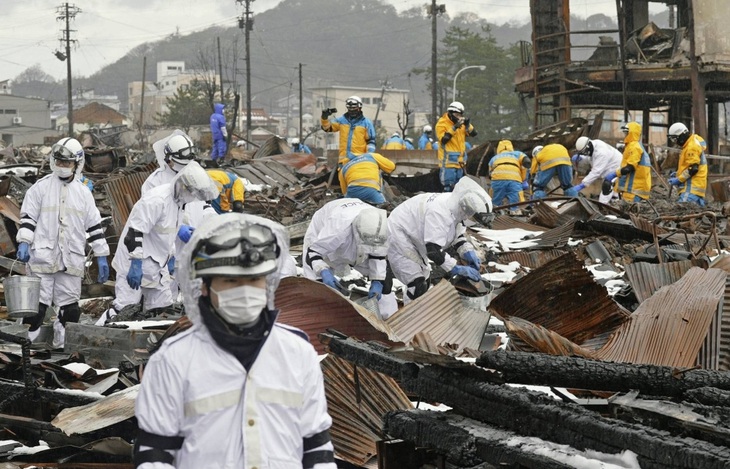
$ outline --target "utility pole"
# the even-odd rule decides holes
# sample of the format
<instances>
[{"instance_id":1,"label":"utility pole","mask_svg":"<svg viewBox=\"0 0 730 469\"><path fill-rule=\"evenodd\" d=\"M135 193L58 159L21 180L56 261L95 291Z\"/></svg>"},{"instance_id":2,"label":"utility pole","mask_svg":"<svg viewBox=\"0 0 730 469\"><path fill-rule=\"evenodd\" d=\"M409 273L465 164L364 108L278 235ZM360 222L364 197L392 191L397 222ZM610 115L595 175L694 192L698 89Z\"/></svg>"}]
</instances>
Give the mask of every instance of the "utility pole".
<instances>
[{"instance_id":1,"label":"utility pole","mask_svg":"<svg viewBox=\"0 0 730 469\"><path fill-rule=\"evenodd\" d=\"M446 10L444 4L440 5L436 5L436 0L433 0L428 10L428 13L431 18L432 47L431 62L431 98L432 102L431 111L431 121L434 123L438 116L437 111L437 14L443 14Z\"/></svg>"},{"instance_id":2,"label":"utility pole","mask_svg":"<svg viewBox=\"0 0 730 469\"><path fill-rule=\"evenodd\" d=\"M382 86L380 98L380 102L378 104L375 115L373 121L374 126L378 126L377 122L378 120L379 112L383 104L383 99L385 94L386 88L390 88L390 86L388 82L388 78L386 77L385 81L382 82Z\"/></svg>"},{"instance_id":3,"label":"utility pole","mask_svg":"<svg viewBox=\"0 0 730 469\"><path fill-rule=\"evenodd\" d=\"M142 85L141 94L140 108L139 131L139 139L140 145L144 143L142 136L143 136L144 114L144 103L146 83L146 56L143 57Z\"/></svg>"},{"instance_id":4,"label":"utility pole","mask_svg":"<svg viewBox=\"0 0 730 469\"><path fill-rule=\"evenodd\" d=\"M302 139L303 131L302 121L303 117L303 100L302 77L302 68L303 64L299 62L298 66L299 72L299 135L300 143L304 143Z\"/></svg>"},{"instance_id":5,"label":"utility pole","mask_svg":"<svg viewBox=\"0 0 730 469\"><path fill-rule=\"evenodd\" d=\"M70 20L74 18L82 10L68 3L63 3L57 10L57 20L63 20L65 23L65 27L62 31L62 36L60 39L62 46L65 46L65 58L60 58L64 55L56 52L56 56L61 60L66 60L67 64L67 93L68 109L67 116L69 128L69 138L74 136L73 128L74 124L73 119L72 73L71 68L71 43L76 42L69 36L75 31L70 29Z\"/></svg>"},{"instance_id":6,"label":"utility pole","mask_svg":"<svg viewBox=\"0 0 730 469\"><path fill-rule=\"evenodd\" d=\"M223 74L222 58L221 51L220 41L220 37L217 37L217 51L219 71L220 88L221 98L221 102L223 102L224 97Z\"/></svg>"},{"instance_id":7,"label":"utility pole","mask_svg":"<svg viewBox=\"0 0 730 469\"><path fill-rule=\"evenodd\" d=\"M245 59L246 67L246 140L247 146L250 141L251 121L251 99L250 46L250 32L253 28L253 22L252 13L250 9L250 4L255 0L235 0L239 3L245 3L244 17L239 17L239 28L244 30L246 55Z\"/></svg>"}]
</instances>

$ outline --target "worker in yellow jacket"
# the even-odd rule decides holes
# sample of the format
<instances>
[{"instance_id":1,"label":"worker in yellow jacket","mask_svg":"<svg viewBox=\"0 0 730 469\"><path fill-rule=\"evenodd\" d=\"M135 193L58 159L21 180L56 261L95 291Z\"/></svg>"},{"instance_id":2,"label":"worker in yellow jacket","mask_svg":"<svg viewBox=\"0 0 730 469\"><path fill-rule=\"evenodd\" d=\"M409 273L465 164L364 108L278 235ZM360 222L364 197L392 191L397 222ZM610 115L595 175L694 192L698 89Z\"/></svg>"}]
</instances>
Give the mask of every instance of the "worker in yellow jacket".
<instances>
[{"instance_id":1,"label":"worker in yellow jacket","mask_svg":"<svg viewBox=\"0 0 730 469\"><path fill-rule=\"evenodd\" d=\"M523 191L529 187L529 169L531 165L531 159L521 151L515 151L510 140L502 140L498 143L496 154L489 160L489 175L491 180L492 202L496 205L501 205L505 197L511 205L525 200ZM515 215L521 212L518 206L510 206L510 212Z\"/></svg>"},{"instance_id":2,"label":"worker in yellow jacket","mask_svg":"<svg viewBox=\"0 0 730 469\"><path fill-rule=\"evenodd\" d=\"M242 179L232 172L219 169L210 169L206 171L218 188L220 193L218 197L210 202L215 211L219 214L231 211L241 213L243 212L244 195L245 191Z\"/></svg>"},{"instance_id":3,"label":"worker in yellow jacket","mask_svg":"<svg viewBox=\"0 0 730 469\"><path fill-rule=\"evenodd\" d=\"M621 165L614 173L605 178L601 191L606 194L613 189L614 182L618 177L617 190L624 201L637 202L650 199L651 183L651 164L649 156L641 142L642 126L636 122L631 122L620 128L625 135L624 141L625 145Z\"/></svg>"},{"instance_id":4,"label":"worker in yellow jacket","mask_svg":"<svg viewBox=\"0 0 730 469\"><path fill-rule=\"evenodd\" d=\"M572 197L576 197L578 193L573 187L572 182L573 174L572 172L573 168L571 159L568 151L566 147L560 144L550 144L543 146L538 146L533 149L532 154L531 173L535 175L533 183L533 199L541 199L547 197L545 190L552 177L557 176L560 182L564 195Z\"/></svg>"},{"instance_id":5,"label":"worker in yellow jacket","mask_svg":"<svg viewBox=\"0 0 730 469\"><path fill-rule=\"evenodd\" d=\"M464 176L464 168L467 162L466 145L466 136L476 136L477 132L470 123L470 119L464 116L464 107L462 103L455 101L448 106L447 111L438 121L435 129L438 145L438 157L440 169L440 180L445 192L452 192L454 185Z\"/></svg>"},{"instance_id":6,"label":"worker in yellow jacket","mask_svg":"<svg viewBox=\"0 0 730 469\"><path fill-rule=\"evenodd\" d=\"M369 151L375 151L376 134L372 121L363 115L362 108L362 100L357 96L351 96L346 99L346 103L347 112L343 115L330 120L329 117L337 111L334 108L324 109L321 116L321 128L326 132L339 132L339 159L341 163L352 155L356 155L363 154Z\"/></svg>"},{"instance_id":7,"label":"worker in yellow jacket","mask_svg":"<svg viewBox=\"0 0 730 469\"><path fill-rule=\"evenodd\" d=\"M382 176L381 171L390 174L395 168L395 163L383 156L377 153L372 152L351 157L347 162L342 165L339 178L342 191L346 198L356 198L374 205L385 203L385 199L382 193Z\"/></svg>"},{"instance_id":8,"label":"worker in yellow jacket","mask_svg":"<svg viewBox=\"0 0 730 469\"><path fill-rule=\"evenodd\" d=\"M668 138L670 145L682 147L678 165L677 172L671 175L669 183L679 187L679 202L693 202L701 207L705 207L705 195L707 183L707 162L705 152L706 143L699 135L691 134L688 129L683 123L678 122L671 125L668 131Z\"/></svg>"}]
</instances>

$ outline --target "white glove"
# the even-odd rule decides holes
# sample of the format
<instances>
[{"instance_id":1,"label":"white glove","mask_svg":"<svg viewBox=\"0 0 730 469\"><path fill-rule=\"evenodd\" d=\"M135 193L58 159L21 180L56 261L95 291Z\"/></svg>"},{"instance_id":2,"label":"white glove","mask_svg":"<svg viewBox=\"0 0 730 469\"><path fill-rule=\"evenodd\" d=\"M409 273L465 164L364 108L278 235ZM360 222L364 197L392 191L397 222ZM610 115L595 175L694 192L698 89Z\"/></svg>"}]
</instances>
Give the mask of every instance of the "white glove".
<instances>
[{"instance_id":1,"label":"white glove","mask_svg":"<svg viewBox=\"0 0 730 469\"><path fill-rule=\"evenodd\" d=\"M221 127L221 132L224 137L227 137L228 135L227 129L226 126L222 126L224 127Z\"/></svg>"}]
</instances>

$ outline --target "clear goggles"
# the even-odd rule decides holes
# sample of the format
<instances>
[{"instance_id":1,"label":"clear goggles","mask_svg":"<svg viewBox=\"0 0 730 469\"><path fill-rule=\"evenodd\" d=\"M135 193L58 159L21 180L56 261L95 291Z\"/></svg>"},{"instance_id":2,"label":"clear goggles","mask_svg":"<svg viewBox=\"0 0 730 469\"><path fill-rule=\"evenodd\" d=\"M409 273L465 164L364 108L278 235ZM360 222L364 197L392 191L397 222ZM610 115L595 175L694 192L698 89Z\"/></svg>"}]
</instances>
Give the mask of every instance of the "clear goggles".
<instances>
[{"instance_id":1,"label":"clear goggles","mask_svg":"<svg viewBox=\"0 0 730 469\"><path fill-rule=\"evenodd\" d=\"M193 261L196 271L214 267L231 266L254 267L266 261L278 259L279 252L275 236L270 228L263 225L253 224L241 229L238 237L231 237L223 241L217 241L213 238L201 240L195 250L196 254ZM240 252L236 255L225 257L210 257L222 251L231 250L240 245Z\"/></svg>"},{"instance_id":2,"label":"clear goggles","mask_svg":"<svg viewBox=\"0 0 730 469\"><path fill-rule=\"evenodd\" d=\"M191 145L187 147L182 148L177 151L173 152L169 145L165 145L165 155L172 159L179 160L193 160L197 155L197 151L195 147Z\"/></svg>"}]
</instances>

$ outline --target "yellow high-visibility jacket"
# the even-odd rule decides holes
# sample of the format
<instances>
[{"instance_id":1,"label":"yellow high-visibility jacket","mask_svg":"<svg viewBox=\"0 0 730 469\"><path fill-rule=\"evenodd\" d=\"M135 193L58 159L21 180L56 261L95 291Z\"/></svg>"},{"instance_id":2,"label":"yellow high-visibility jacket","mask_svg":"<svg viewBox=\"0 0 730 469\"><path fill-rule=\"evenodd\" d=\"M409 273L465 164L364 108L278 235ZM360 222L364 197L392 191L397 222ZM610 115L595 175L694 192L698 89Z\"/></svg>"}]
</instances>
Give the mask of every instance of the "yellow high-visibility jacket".
<instances>
[{"instance_id":1,"label":"yellow high-visibility jacket","mask_svg":"<svg viewBox=\"0 0 730 469\"><path fill-rule=\"evenodd\" d=\"M380 191L382 187L382 183L381 170L389 175L395 168L395 163L383 156L377 153L372 152L361 155L354 156L341 166L339 174L339 180L341 189L343 194L347 193L347 188L351 185L369 187Z\"/></svg>"},{"instance_id":2,"label":"yellow high-visibility jacket","mask_svg":"<svg viewBox=\"0 0 730 469\"><path fill-rule=\"evenodd\" d=\"M705 148L704 141L700 136L692 133L683 146L679 160L677 172L677 177L683 184L680 189L680 193L684 193L688 190L693 194L704 198L706 193L707 177L708 170L706 157L704 149ZM698 172L691 176L689 172L689 167L694 164L698 165Z\"/></svg>"},{"instance_id":3,"label":"yellow high-visibility jacket","mask_svg":"<svg viewBox=\"0 0 730 469\"><path fill-rule=\"evenodd\" d=\"M622 193L622 199L633 202L635 195L645 200L650 199L651 181L651 164L649 156L641 143L641 125L636 122L630 122L627 126L630 130L624 140L625 147L620 168L617 169L616 173L618 177L618 191ZM624 175L621 174L621 169L628 165L635 167L634 172Z\"/></svg>"},{"instance_id":4,"label":"yellow high-visibility jacket","mask_svg":"<svg viewBox=\"0 0 730 469\"><path fill-rule=\"evenodd\" d=\"M463 125L456 129L447 112L438 121L435 128L436 138L438 145L438 159L441 168L460 168L467 162L466 149L466 136L474 131L474 127L470 123L468 129ZM442 139L447 132L452 135L451 139L443 146Z\"/></svg>"},{"instance_id":5,"label":"yellow high-visibility jacket","mask_svg":"<svg viewBox=\"0 0 730 469\"><path fill-rule=\"evenodd\" d=\"M244 198L245 190L243 180L233 173L218 169L208 169L207 172L218 188L220 192L219 197L210 203L218 213L224 213L231 210L234 201L244 202Z\"/></svg>"},{"instance_id":6,"label":"yellow high-visibility jacket","mask_svg":"<svg viewBox=\"0 0 730 469\"><path fill-rule=\"evenodd\" d=\"M531 174L535 175L538 171L542 171L561 165L565 165L572 166L572 164L568 150L562 144L549 144L544 146L542 150L538 154L533 157L531 167Z\"/></svg>"},{"instance_id":7,"label":"yellow high-visibility jacket","mask_svg":"<svg viewBox=\"0 0 730 469\"><path fill-rule=\"evenodd\" d=\"M512 142L505 140L499 142L497 149L497 154L490 159L489 164L489 171L490 179L494 181L503 180L509 180L521 183L527 178L527 169L523 165L523 159L527 156L522 152L513 150Z\"/></svg>"}]
</instances>

